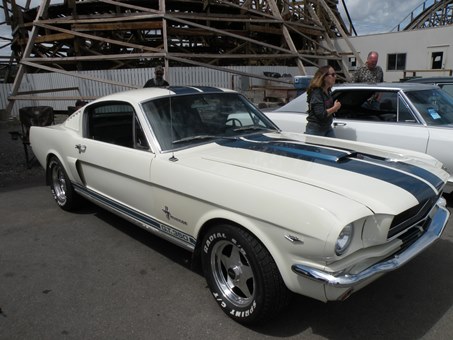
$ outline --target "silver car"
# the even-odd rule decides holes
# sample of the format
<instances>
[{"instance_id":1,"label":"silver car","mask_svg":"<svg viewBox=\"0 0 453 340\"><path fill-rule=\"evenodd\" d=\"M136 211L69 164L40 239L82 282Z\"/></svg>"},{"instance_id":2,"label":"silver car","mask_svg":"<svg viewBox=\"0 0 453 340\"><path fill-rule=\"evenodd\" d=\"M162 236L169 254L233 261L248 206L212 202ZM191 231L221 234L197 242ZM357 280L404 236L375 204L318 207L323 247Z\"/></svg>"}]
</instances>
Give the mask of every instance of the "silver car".
<instances>
[{"instance_id":1,"label":"silver car","mask_svg":"<svg viewBox=\"0 0 453 340\"><path fill-rule=\"evenodd\" d=\"M412 83L412 82L419 83L429 84L433 84L438 86L448 93L453 96L453 76L439 76L437 77L418 77L412 78L405 81Z\"/></svg>"}]
</instances>

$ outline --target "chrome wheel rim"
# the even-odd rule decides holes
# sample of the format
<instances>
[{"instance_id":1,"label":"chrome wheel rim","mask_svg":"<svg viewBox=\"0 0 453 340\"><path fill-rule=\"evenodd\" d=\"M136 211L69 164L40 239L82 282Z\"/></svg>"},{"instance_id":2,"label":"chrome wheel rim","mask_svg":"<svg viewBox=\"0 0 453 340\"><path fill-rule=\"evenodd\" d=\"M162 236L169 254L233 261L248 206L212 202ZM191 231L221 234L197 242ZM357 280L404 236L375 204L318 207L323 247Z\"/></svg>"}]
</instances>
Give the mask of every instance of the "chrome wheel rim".
<instances>
[{"instance_id":1,"label":"chrome wheel rim","mask_svg":"<svg viewBox=\"0 0 453 340\"><path fill-rule=\"evenodd\" d=\"M64 205L66 201L66 192L67 190L65 177L63 171L60 166L56 165L52 168L51 182L52 180L52 187L54 192L55 198L59 203L59 204Z\"/></svg>"},{"instance_id":2,"label":"chrome wheel rim","mask_svg":"<svg viewBox=\"0 0 453 340\"><path fill-rule=\"evenodd\" d=\"M220 241L214 245L211 255L211 268L214 280L224 297L237 307L245 307L253 301L255 294L255 280L251 266L249 261L241 248L229 241Z\"/></svg>"}]
</instances>

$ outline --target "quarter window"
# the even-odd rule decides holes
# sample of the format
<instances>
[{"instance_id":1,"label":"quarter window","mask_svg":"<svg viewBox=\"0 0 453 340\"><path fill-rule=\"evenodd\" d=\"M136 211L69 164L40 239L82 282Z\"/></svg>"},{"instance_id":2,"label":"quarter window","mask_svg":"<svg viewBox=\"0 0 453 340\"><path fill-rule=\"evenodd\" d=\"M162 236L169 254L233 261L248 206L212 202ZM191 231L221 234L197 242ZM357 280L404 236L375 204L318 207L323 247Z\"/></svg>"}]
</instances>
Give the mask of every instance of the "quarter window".
<instances>
[{"instance_id":1,"label":"quarter window","mask_svg":"<svg viewBox=\"0 0 453 340\"><path fill-rule=\"evenodd\" d=\"M126 103L116 102L90 107L87 111L87 123L85 137L107 143L133 148L148 149L148 145L143 131L134 111L133 107Z\"/></svg>"}]
</instances>

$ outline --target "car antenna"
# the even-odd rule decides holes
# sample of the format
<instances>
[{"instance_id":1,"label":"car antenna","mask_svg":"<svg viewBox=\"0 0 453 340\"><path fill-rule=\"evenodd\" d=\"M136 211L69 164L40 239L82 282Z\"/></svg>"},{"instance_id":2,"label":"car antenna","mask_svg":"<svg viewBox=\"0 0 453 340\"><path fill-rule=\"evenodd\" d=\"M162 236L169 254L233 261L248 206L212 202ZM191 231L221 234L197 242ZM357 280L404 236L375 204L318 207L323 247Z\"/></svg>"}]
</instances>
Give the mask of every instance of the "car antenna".
<instances>
[{"instance_id":1,"label":"car antenna","mask_svg":"<svg viewBox=\"0 0 453 340\"><path fill-rule=\"evenodd\" d=\"M172 96L171 92L170 87L168 87L169 95L169 109L170 119L170 123L171 139L173 143L174 139L173 123L173 119L172 100ZM178 158L175 157L174 152L173 150L170 159L169 157L169 161L174 162L178 161Z\"/></svg>"}]
</instances>

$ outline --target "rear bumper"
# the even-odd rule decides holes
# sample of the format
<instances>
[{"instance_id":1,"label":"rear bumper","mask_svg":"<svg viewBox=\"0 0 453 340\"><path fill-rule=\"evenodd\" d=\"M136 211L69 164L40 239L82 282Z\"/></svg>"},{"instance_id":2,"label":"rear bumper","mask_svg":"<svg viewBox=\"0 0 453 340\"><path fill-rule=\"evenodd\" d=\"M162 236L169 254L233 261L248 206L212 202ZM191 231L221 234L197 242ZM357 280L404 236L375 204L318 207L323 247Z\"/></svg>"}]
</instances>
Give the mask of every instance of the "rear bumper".
<instances>
[{"instance_id":1,"label":"rear bumper","mask_svg":"<svg viewBox=\"0 0 453 340\"><path fill-rule=\"evenodd\" d=\"M445 207L445 200L441 198L437 203L437 210L432 217L431 222L426 231L419 239L401 253L378 263L366 269L359 273L355 274L333 273L299 264L292 265L292 270L297 274L305 278L315 281L319 283L337 288L350 288L358 286L367 281L371 282L375 278L387 272L392 271L401 267L427 248L441 236L450 215L449 211Z\"/></svg>"}]
</instances>

